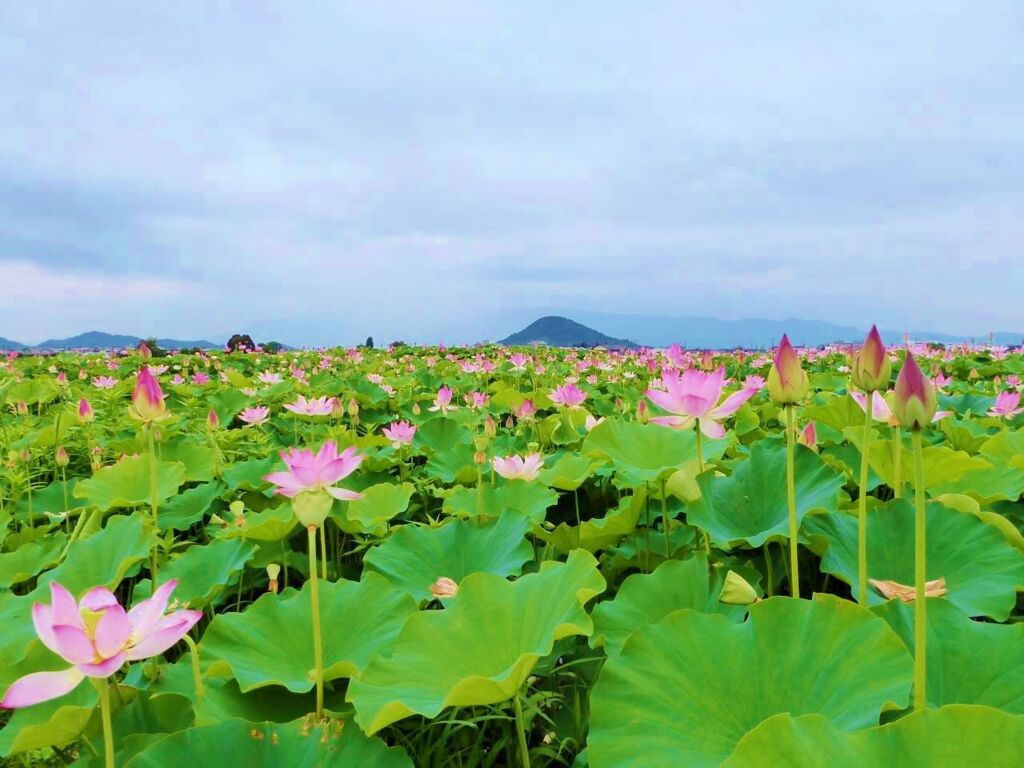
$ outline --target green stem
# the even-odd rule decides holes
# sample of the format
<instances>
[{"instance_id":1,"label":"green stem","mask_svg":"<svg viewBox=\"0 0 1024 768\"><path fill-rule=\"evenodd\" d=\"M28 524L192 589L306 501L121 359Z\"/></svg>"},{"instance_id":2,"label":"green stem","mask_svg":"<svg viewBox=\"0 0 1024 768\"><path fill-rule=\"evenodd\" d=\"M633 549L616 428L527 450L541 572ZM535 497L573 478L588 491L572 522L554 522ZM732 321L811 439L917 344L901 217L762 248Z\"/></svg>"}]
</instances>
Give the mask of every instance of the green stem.
<instances>
[{"instance_id":1,"label":"green stem","mask_svg":"<svg viewBox=\"0 0 1024 768\"><path fill-rule=\"evenodd\" d=\"M668 560L671 556L671 548L670 537L669 520L667 508L666 487L666 482L663 477L661 480L661 507L663 524L665 541L665 556Z\"/></svg>"},{"instance_id":2,"label":"green stem","mask_svg":"<svg viewBox=\"0 0 1024 768\"><path fill-rule=\"evenodd\" d=\"M857 597L860 605L866 606L868 597L867 533L867 508L869 457L869 447L872 434L872 428L873 392L866 392L866 399L865 418L862 436L858 508L858 590Z\"/></svg>"},{"instance_id":3,"label":"green stem","mask_svg":"<svg viewBox=\"0 0 1024 768\"><path fill-rule=\"evenodd\" d=\"M327 579L327 567L328 563L326 545L326 520L320 528L319 534L321 567L322 578L326 583Z\"/></svg>"},{"instance_id":4,"label":"green stem","mask_svg":"<svg viewBox=\"0 0 1024 768\"><path fill-rule=\"evenodd\" d=\"M896 425L892 427L893 452L893 463L894 483L893 488L894 494L894 498L901 498L903 482L902 479L902 438L900 426Z\"/></svg>"},{"instance_id":5,"label":"green stem","mask_svg":"<svg viewBox=\"0 0 1024 768\"><path fill-rule=\"evenodd\" d=\"M774 583L773 565L770 550L770 542L766 541L764 545L764 554L766 565L766 593L768 597L772 597L774 593L773 581Z\"/></svg>"},{"instance_id":6,"label":"green stem","mask_svg":"<svg viewBox=\"0 0 1024 768\"><path fill-rule=\"evenodd\" d=\"M158 521L157 468L157 460L153 430L153 426L151 423L147 428L148 447L150 460L150 495L154 533L159 534ZM157 584L157 559L156 544L151 550L151 578L154 590Z\"/></svg>"},{"instance_id":7,"label":"green stem","mask_svg":"<svg viewBox=\"0 0 1024 768\"><path fill-rule=\"evenodd\" d=\"M575 514L577 529L581 528L581 520L579 508L578 489L574 489L573 493L574 495L574 504Z\"/></svg>"},{"instance_id":8,"label":"green stem","mask_svg":"<svg viewBox=\"0 0 1024 768\"><path fill-rule=\"evenodd\" d=\"M926 570L926 533L925 496L922 441L919 428L912 431L913 438L915 473L915 660L914 709L920 711L926 707L926 601L925 592Z\"/></svg>"},{"instance_id":9,"label":"green stem","mask_svg":"<svg viewBox=\"0 0 1024 768\"><path fill-rule=\"evenodd\" d=\"M794 423L794 406L790 405L786 407L786 417L787 447L786 451L787 479L787 500L789 523L790 562L790 593L795 598L799 598L798 537L798 523L796 507L794 456L795 446Z\"/></svg>"},{"instance_id":10,"label":"green stem","mask_svg":"<svg viewBox=\"0 0 1024 768\"><path fill-rule=\"evenodd\" d=\"M109 683L107 679L94 678L93 683L99 693L104 745L105 758L104 762L105 768L115 768L115 757L111 712Z\"/></svg>"},{"instance_id":11,"label":"green stem","mask_svg":"<svg viewBox=\"0 0 1024 768\"><path fill-rule=\"evenodd\" d=\"M696 448L698 472L699 475L705 471L702 448L702 434L698 424L696 427Z\"/></svg>"},{"instance_id":12,"label":"green stem","mask_svg":"<svg viewBox=\"0 0 1024 768\"><path fill-rule=\"evenodd\" d=\"M522 768L530 768L530 763L529 750L521 701L521 695L518 691L513 698L516 724L518 734L519 748Z\"/></svg>"},{"instance_id":13,"label":"green stem","mask_svg":"<svg viewBox=\"0 0 1024 768\"><path fill-rule=\"evenodd\" d=\"M323 692L323 668L319 600L316 554L316 538L317 526L310 525L307 529L309 563L313 629L314 648L316 697L316 717L318 721L322 718L324 693Z\"/></svg>"},{"instance_id":14,"label":"green stem","mask_svg":"<svg viewBox=\"0 0 1024 768\"><path fill-rule=\"evenodd\" d=\"M198 648L195 641L187 634L182 637L190 649L191 655L191 665L194 685L197 696L201 697L205 695L205 691L203 683L200 665Z\"/></svg>"}]
</instances>

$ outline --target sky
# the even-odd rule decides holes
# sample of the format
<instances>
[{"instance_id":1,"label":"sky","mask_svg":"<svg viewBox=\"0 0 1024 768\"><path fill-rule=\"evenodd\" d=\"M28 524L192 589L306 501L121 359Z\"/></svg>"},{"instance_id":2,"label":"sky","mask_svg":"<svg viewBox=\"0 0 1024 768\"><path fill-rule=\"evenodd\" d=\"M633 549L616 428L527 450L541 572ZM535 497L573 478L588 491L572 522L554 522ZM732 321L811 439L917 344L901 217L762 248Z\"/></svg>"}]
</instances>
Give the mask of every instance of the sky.
<instances>
[{"instance_id":1,"label":"sky","mask_svg":"<svg viewBox=\"0 0 1024 768\"><path fill-rule=\"evenodd\" d=\"M1019 2L603 2L267 2L93 3L68 1L0 4L0 336L31 343L88 330L218 340L238 330L295 344L351 343L366 338L465 341L506 336L543 311L812 319L971 334L1024 328L1024 5Z\"/></svg>"}]
</instances>

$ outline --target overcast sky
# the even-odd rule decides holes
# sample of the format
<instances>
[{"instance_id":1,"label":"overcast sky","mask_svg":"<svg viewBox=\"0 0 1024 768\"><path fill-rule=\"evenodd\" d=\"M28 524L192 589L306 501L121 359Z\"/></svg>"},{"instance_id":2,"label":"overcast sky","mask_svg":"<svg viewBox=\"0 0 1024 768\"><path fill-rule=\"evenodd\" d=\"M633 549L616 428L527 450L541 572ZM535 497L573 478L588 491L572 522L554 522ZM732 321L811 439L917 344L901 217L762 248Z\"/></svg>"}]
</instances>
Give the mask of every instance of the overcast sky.
<instances>
[{"instance_id":1,"label":"overcast sky","mask_svg":"<svg viewBox=\"0 0 1024 768\"><path fill-rule=\"evenodd\" d=\"M977 334L1024 327L1024 3L876 2L468 2L7 3L0 7L0 335L28 342L92 329L191 338L247 330L305 343L424 336L469 326L468 338L512 332L535 308L723 317L796 317Z\"/></svg>"}]
</instances>

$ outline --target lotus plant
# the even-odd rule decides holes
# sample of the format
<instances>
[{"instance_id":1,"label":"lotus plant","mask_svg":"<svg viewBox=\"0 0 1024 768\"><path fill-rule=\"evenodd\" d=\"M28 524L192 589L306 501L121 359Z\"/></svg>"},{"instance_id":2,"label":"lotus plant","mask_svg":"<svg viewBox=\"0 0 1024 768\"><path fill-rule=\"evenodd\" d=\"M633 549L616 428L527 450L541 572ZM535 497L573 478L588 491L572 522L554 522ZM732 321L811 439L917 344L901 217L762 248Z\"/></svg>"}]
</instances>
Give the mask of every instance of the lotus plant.
<instances>
[{"instance_id":1,"label":"lotus plant","mask_svg":"<svg viewBox=\"0 0 1024 768\"><path fill-rule=\"evenodd\" d=\"M549 399L556 405L569 409L575 409L580 407L587 398L587 393L582 390L574 383L567 383L552 390L549 394Z\"/></svg>"},{"instance_id":2,"label":"lotus plant","mask_svg":"<svg viewBox=\"0 0 1024 768\"><path fill-rule=\"evenodd\" d=\"M403 420L399 420L382 429L382 434L391 441L393 449L397 451L406 446L411 445L415 435L417 428L408 422Z\"/></svg>"},{"instance_id":3,"label":"lotus plant","mask_svg":"<svg viewBox=\"0 0 1024 768\"><path fill-rule=\"evenodd\" d=\"M449 387L443 386L439 388L432 406L428 408L429 411L438 412L446 416L450 410L455 410L459 407L452 404L453 390Z\"/></svg>"},{"instance_id":4,"label":"lotus plant","mask_svg":"<svg viewBox=\"0 0 1024 768\"><path fill-rule=\"evenodd\" d=\"M255 406L243 409L239 415L240 420L249 426L255 426L265 423L268 417L270 410L268 406Z\"/></svg>"},{"instance_id":5,"label":"lotus plant","mask_svg":"<svg viewBox=\"0 0 1024 768\"><path fill-rule=\"evenodd\" d=\"M308 416L330 416L334 410L336 402L336 398L324 396L317 398L308 399L299 393L295 402L283 405L285 409L296 414Z\"/></svg>"},{"instance_id":6,"label":"lotus plant","mask_svg":"<svg viewBox=\"0 0 1024 768\"><path fill-rule=\"evenodd\" d=\"M310 575L310 588L312 605L316 695L316 717L321 718L323 710L323 663L316 554L316 534L320 530L321 555L326 581L326 541L322 527L330 511L334 499L355 500L363 497L360 493L336 486L338 482L348 476L358 468L365 456L357 454L355 447L351 447L339 454L335 441L328 441L315 454L312 450L293 448L280 454L287 467L286 471L273 472L265 476L264 480L277 486L274 492L292 499L292 509L301 523L306 527Z\"/></svg>"},{"instance_id":7,"label":"lotus plant","mask_svg":"<svg viewBox=\"0 0 1024 768\"><path fill-rule=\"evenodd\" d=\"M1011 419L1024 412L1024 407L1020 406L1021 392L1009 390L1001 392L997 395L996 401L992 408L987 413L992 417Z\"/></svg>"},{"instance_id":8,"label":"lotus plant","mask_svg":"<svg viewBox=\"0 0 1024 768\"><path fill-rule=\"evenodd\" d=\"M158 459L155 446L157 424L169 417L162 390L159 383L149 367L142 367L138 373L132 396L132 404L129 409L130 416L141 423L147 437L150 474L150 499L153 527L158 530ZM155 546L151 551L151 577L155 584L157 576L157 552Z\"/></svg>"},{"instance_id":9,"label":"lotus plant","mask_svg":"<svg viewBox=\"0 0 1024 768\"><path fill-rule=\"evenodd\" d=\"M99 693L104 737L106 768L114 768L114 752L110 699L110 679L126 662L150 658L161 654L183 639L202 616L202 611L178 610L167 613L168 601L178 583L175 579L160 586L149 599L143 600L126 612L110 589L101 586L90 589L78 600L63 586L55 581L50 583L51 604L38 602L33 605L32 617L36 633L43 645L72 665L65 670L38 672L21 677L9 686L0 704L5 710L26 707L60 697L70 692L88 676Z\"/></svg>"},{"instance_id":10,"label":"lotus plant","mask_svg":"<svg viewBox=\"0 0 1024 768\"><path fill-rule=\"evenodd\" d=\"M922 436L922 431L934 418L937 407L937 399L934 385L921 371L912 354L908 349L904 364L896 380L893 402L893 414L901 426L911 430L914 450L915 480L915 665L914 711L924 710L926 702L926 596L928 588L926 577L926 520Z\"/></svg>"},{"instance_id":11,"label":"lotus plant","mask_svg":"<svg viewBox=\"0 0 1024 768\"><path fill-rule=\"evenodd\" d=\"M539 453L532 453L525 456L514 455L506 457L493 457L492 466L496 473L506 479L513 480L513 479L524 480L529 482L537 479L540 470L543 466L544 462Z\"/></svg>"},{"instance_id":12,"label":"lotus plant","mask_svg":"<svg viewBox=\"0 0 1024 768\"><path fill-rule=\"evenodd\" d=\"M795 480L795 405L804 399L809 391L809 379L802 367L799 357L785 333L775 354L767 382L767 387L774 402L784 408L786 416L787 500L789 527L790 565L790 587L792 597L799 598L798 532L799 528L796 507Z\"/></svg>"}]
</instances>

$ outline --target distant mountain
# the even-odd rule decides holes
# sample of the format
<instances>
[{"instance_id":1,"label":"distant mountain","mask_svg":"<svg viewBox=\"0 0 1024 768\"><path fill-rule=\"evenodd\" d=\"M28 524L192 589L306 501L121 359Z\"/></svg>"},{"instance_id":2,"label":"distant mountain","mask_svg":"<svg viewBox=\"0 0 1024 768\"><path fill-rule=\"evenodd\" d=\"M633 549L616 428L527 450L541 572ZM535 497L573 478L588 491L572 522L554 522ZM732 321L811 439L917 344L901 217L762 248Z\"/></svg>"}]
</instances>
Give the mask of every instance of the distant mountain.
<instances>
[{"instance_id":1,"label":"distant mountain","mask_svg":"<svg viewBox=\"0 0 1024 768\"><path fill-rule=\"evenodd\" d=\"M21 350L25 348L25 345L2 337L0 337L0 350L13 351Z\"/></svg>"},{"instance_id":2,"label":"distant mountain","mask_svg":"<svg viewBox=\"0 0 1024 768\"><path fill-rule=\"evenodd\" d=\"M621 315L581 311L572 313L580 322L600 327L617 336L633 339L646 346L665 347L675 342L691 348L769 348L777 344L786 332L795 345L816 346L833 342L862 342L868 329L817 321L792 318L784 320L752 319L728 320L696 316L666 317L639 315ZM908 335L913 341L932 341L949 344L967 341L988 342L988 334L972 337L925 331L910 331ZM1024 333L1001 332L994 335L995 344L1020 345L1024 340ZM884 340L890 344L902 343L905 331L901 330L881 330Z\"/></svg>"},{"instance_id":3,"label":"distant mountain","mask_svg":"<svg viewBox=\"0 0 1024 768\"><path fill-rule=\"evenodd\" d=\"M50 339L34 345L23 345L19 348L45 350L100 349L110 349L135 347L143 340L138 336L112 334L96 331L91 331L78 335L61 339ZM171 339L157 339L158 346L167 349L176 349L197 347L204 349L218 348L222 346L205 340L190 341ZM0 340L0 348L4 345Z\"/></svg>"},{"instance_id":4,"label":"distant mountain","mask_svg":"<svg viewBox=\"0 0 1024 768\"><path fill-rule=\"evenodd\" d=\"M636 348L637 344L628 340L614 338L567 318L558 316L546 316L535 321L522 330L509 336L500 342L506 345L526 345L538 343L559 347L589 347L600 346L612 348Z\"/></svg>"}]
</instances>

